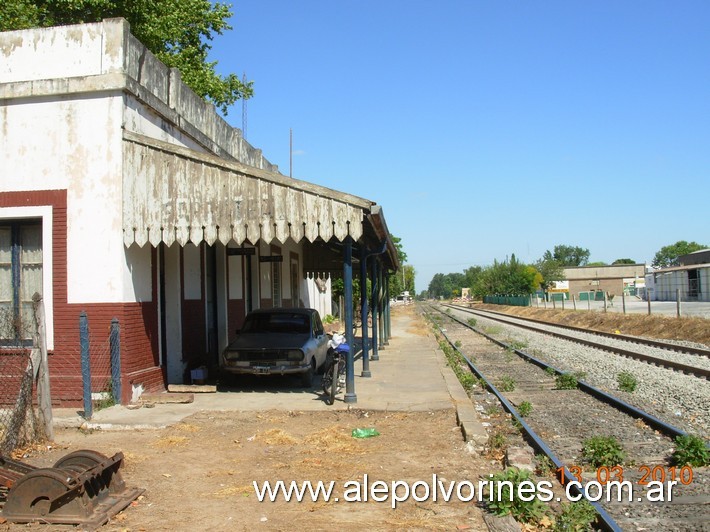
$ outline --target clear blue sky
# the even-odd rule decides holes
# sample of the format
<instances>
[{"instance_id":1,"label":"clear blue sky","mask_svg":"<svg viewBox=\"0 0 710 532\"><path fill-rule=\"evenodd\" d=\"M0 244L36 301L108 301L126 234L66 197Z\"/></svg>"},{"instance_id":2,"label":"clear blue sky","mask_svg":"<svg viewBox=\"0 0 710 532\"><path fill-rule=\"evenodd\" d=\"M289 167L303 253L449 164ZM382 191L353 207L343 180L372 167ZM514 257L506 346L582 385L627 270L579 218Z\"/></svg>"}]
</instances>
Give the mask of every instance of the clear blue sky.
<instances>
[{"instance_id":1,"label":"clear blue sky","mask_svg":"<svg viewBox=\"0 0 710 532\"><path fill-rule=\"evenodd\" d=\"M710 3L706 1L547 1L543 2L378 0L235 0L233 30L213 41L212 57L221 73L233 72L254 81L255 95L247 104L247 140L289 175L289 129L293 129L293 176L375 201L383 207L391 234L399 237L416 273L416 291L425 290L435 273L461 272L471 265L487 266L514 253L521 261L534 262L559 243L590 249L590 261L611 262L621 257L649 263L660 248L682 239L710 245ZM226 118L234 127L242 126L242 105L237 103Z\"/></svg>"}]
</instances>

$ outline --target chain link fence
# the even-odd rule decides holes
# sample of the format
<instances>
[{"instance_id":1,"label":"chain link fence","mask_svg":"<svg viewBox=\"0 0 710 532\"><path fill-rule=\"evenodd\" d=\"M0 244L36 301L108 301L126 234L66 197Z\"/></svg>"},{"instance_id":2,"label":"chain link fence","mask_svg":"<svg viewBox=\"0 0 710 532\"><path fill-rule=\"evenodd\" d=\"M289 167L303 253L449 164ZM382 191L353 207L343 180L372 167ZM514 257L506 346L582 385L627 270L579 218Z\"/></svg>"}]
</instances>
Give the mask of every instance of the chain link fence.
<instances>
[{"instance_id":1,"label":"chain link fence","mask_svg":"<svg viewBox=\"0 0 710 532\"><path fill-rule=\"evenodd\" d=\"M37 293L32 298L29 306L24 305L20 313L6 305L0 309L0 454L10 454L15 450L53 437L46 346L44 334L45 328L44 309L41 296Z\"/></svg>"},{"instance_id":2,"label":"chain link fence","mask_svg":"<svg viewBox=\"0 0 710 532\"><path fill-rule=\"evenodd\" d=\"M44 427L39 421L34 405L34 371L30 349L11 352L0 353L0 454L9 454L17 448L25 447L46 438Z\"/></svg>"}]
</instances>

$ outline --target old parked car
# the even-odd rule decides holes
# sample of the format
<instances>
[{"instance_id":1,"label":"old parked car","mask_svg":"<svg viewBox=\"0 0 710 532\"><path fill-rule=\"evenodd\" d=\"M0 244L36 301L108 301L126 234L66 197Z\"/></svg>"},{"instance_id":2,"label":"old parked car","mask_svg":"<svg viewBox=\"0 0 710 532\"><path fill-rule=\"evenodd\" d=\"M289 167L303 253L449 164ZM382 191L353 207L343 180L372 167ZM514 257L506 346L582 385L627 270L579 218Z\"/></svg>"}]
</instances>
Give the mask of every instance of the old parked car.
<instances>
[{"instance_id":1,"label":"old parked car","mask_svg":"<svg viewBox=\"0 0 710 532\"><path fill-rule=\"evenodd\" d=\"M220 361L222 370L234 374L273 375L299 374L302 386L310 387L315 373L325 364L329 338L326 334L319 314L315 309L297 308L256 309L247 315L244 323L236 338L223 352Z\"/></svg>"}]
</instances>

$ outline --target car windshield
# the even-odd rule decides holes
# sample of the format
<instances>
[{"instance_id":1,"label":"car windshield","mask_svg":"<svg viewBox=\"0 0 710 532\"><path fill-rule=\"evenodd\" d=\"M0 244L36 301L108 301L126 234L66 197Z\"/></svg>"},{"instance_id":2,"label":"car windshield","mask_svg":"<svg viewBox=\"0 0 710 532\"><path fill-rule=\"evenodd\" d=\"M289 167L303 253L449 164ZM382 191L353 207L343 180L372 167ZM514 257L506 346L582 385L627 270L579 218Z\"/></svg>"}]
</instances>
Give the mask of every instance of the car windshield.
<instances>
[{"instance_id":1,"label":"car windshield","mask_svg":"<svg viewBox=\"0 0 710 532\"><path fill-rule=\"evenodd\" d=\"M241 333L288 333L307 334L310 330L310 326L308 316L297 313L260 313L247 316Z\"/></svg>"}]
</instances>

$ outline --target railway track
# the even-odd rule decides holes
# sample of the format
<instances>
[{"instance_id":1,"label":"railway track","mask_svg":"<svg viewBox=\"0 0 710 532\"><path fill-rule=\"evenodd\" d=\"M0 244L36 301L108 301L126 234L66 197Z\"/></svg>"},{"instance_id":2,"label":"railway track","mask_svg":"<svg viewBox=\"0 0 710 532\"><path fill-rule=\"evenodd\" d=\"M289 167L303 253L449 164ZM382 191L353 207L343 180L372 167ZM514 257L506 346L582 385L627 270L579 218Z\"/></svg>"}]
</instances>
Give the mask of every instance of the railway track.
<instances>
[{"instance_id":1,"label":"railway track","mask_svg":"<svg viewBox=\"0 0 710 532\"><path fill-rule=\"evenodd\" d=\"M481 340L480 331L436 308L446 321L446 326L440 325L442 333L453 348L459 352L469 367L511 414L527 434L526 440L539 452L548 455L555 466L558 478L566 482L576 479L583 483L596 480L602 483L613 479L610 475L622 476L634 489L634 500L622 502L594 502L599 518L597 525L605 530L705 530L710 520L710 475L707 467L694 470L686 467L682 481L678 476L673 502L649 503L642 495L644 481L650 478L668 480L680 471L668 462L675 437L685 432L647 413L581 381L578 389L558 390L553 375L564 373L556 369L550 371L546 363L491 337L486 337L501 347L493 349L490 342ZM581 453L585 440L598 435L614 436L622 443L627 454L624 463L592 469L585 465ZM525 418L518 411L524 402L531 410Z\"/></svg>"},{"instance_id":2,"label":"railway track","mask_svg":"<svg viewBox=\"0 0 710 532\"><path fill-rule=\"evenodd\" d=\"M444 305L445 307L469 314L481 317L585 345L658 366L706 379L710 379L710 350L694 347L624 335L608 333L564 325L554 324L533 319L507 315L493 311L473 309L452 305ZM698 361L694 363L676 360L682 355ZM654 354L649 354L648 350L656 350ZM668 352L666 354L658 354L658 351ZM632 348L624 347L629 344ZM597 339L602 337L604 341Z\"/></svg>"}]
</instances>

